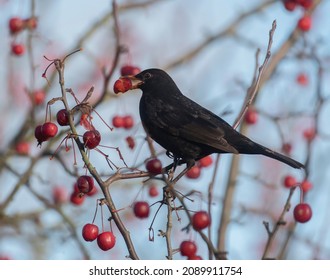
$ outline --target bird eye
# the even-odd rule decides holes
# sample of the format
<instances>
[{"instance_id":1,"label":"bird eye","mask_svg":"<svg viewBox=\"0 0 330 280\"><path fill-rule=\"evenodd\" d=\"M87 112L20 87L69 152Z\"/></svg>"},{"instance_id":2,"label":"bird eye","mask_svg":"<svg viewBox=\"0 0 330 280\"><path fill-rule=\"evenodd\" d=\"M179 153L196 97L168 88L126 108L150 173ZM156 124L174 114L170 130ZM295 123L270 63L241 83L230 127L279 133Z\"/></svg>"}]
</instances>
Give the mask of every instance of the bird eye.
<instances>
[{"instance_id":1,"label":"bird eye","mask_svg":"<svg viewBox=\"0 0 330 280\"><path fill-rule=\"evenodd\" d=\"M145 73L143 77L145 81L146 80L147 80L151 78L153 76L148 72L146 73Z\"/></svg>"}]
</instances>

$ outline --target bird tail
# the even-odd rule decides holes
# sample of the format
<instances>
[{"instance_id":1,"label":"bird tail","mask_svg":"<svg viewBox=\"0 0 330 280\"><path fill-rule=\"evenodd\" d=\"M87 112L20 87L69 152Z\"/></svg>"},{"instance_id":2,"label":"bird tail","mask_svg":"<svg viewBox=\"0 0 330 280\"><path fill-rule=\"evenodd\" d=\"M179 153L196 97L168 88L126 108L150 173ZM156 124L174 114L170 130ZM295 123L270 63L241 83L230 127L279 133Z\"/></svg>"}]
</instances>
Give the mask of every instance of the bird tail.
<instances>
[{"instance_id":1,"label":"bird tail","mask_svg":"<svg viewBox=\"0 0 330 280\"><path fill-rule=\"evenodd\" d=\"M256 145L254 150L256 154L260 154L266 156L280 161L294 168L298 169L305 168L305 166L301 163L289 157L274 151L268 148L256 143L253 143Z\"/></svg>"}]
</instances>

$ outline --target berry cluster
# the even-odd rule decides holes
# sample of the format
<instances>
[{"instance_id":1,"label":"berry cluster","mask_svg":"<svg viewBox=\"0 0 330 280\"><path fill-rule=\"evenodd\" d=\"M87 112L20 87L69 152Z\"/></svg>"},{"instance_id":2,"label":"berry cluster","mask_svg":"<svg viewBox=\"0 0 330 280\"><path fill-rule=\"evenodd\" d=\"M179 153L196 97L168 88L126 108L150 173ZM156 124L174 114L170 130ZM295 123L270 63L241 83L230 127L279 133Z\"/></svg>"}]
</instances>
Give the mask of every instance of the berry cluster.
<instances>
[{"instance_id":1,"label":"berry cluster","mask_svg":"<svg viewBox=\"0 0 330 280\"><path fill-rule=\"evenodd\" d=\"M24 30L29 29L27 30L32 30L36 29L37 25L37 19L34 17L23 19L19 17L11 17L9 21L8 25L10 33L15 36ZM13 55L19 56L23 55L25 51L25 47L24 44L18 43L13 42L11 45L11 51Z\"/></svg>"},{"instance_id":2,"label":"berry cluster","mask_svg":"<svg viewBox=\"0 0 330 280\"><path fill-rule=\"evenodd\" d=\"M298 21L297 26L301 31L306 32L310 30L312 26L312 20L310 16L306 13L307 10L312 7L313 3L313 0L284 0L283 2L285 9L291 12L295 10L296 8L300 6L301 7L304 9L305 13Z\"/></svg>"},{"instance_id":3,"label":"berry cluster","mask_svg":"<svg viewBox=\"0 0 330 280\"><path fill-rule=\"evenodd\" d=\"M94 183L94 178L88 175L84 175L79 177L73 187L73 191L72 192L70 198L71 203L75 205L80 205L84 202L85 198L85 194L88 196L92 196L96 194L97 193L97 189Z\"/></svg>"},{"instance_id":4,"label":"berry cluster","mask_svg":"<svg viewBox=\"0 0 330 280\"><path fill-rule=\"evenodd\" d=\"M97 243L100 249L104 250L102 251L107 251L111 249L115 246L116 242L116 238L112 231L104 231L101 233L99 233L99 229L97 225L89 223L85 224L82 230L82 235L85 241L90 242L91 242L97 239Z\"/></svg>"}]
</instances>

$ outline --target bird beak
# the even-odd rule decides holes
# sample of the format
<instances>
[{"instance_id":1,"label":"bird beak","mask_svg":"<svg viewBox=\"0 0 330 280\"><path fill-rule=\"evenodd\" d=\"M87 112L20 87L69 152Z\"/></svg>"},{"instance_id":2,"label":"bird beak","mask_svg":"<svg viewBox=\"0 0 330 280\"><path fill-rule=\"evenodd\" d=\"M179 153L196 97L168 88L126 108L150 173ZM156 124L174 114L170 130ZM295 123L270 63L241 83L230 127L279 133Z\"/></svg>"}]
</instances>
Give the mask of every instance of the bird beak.
<instances>
[{"instance_id":1,"label":"bird beak","mask_svg":"<svg viewBox=\"0 0 330 280\"><path fill-rule=\"evenodd\" d=\"M128 79L130 80L132 84L130 89L138 89L144 82L141 80L132 75L127 75L129 76L122 76L121 79Z\"/></svg>"}]
</instances>

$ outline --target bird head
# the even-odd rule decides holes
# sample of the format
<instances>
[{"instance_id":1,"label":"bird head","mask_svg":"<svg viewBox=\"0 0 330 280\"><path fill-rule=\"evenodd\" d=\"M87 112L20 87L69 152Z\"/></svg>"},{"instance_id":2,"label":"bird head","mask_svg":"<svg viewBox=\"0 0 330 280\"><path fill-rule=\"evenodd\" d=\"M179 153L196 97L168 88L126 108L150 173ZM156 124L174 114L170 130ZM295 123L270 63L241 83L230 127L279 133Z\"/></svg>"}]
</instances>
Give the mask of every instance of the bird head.
<instances>
[{"instance_id":1,"label":"bird head","mask_svg":"<svg viewBox=\"0 0 330 280\"><path fill-rule=\"evenodd\" d=\"M117 80L115 84L114 89L116 93L121 92L125 92L129 90L137 89L141 89L143 91L146 89L153 90L161 88L164 85L170 86L175 84L171 77L164 71L160 69L153 68L151 69L147 69L134 76L124 76Z\"/></svg>"}]
</instances>

